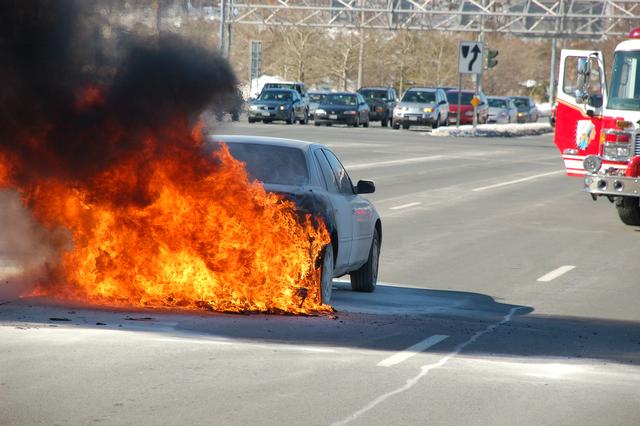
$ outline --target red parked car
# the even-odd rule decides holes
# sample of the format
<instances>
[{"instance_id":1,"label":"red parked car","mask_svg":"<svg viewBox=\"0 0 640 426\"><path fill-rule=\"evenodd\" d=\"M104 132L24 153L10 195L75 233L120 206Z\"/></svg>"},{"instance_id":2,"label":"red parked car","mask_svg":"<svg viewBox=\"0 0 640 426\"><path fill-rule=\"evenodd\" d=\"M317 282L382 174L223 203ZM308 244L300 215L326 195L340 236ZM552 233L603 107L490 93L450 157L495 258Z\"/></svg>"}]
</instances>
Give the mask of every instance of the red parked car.
<instances>
[{"instance_id":1,"label":"red parked car","mask_svg":"<svg viewBox=\"0 0 640 426\"><path fill-rule=\"evenodd\" d=\"M471 105L471 101L475 93L472 91L467 91L449 90L447 93L447 99L450 105L449 124L456 124L458 107L458 96L460 92L460 124L473 124L473 106ZM478 96L481 102L476 109L479 124L483 124L487 122L488 118L489 107L487 99L483 92L479 92Z\"/></svg>"}]
</instances>

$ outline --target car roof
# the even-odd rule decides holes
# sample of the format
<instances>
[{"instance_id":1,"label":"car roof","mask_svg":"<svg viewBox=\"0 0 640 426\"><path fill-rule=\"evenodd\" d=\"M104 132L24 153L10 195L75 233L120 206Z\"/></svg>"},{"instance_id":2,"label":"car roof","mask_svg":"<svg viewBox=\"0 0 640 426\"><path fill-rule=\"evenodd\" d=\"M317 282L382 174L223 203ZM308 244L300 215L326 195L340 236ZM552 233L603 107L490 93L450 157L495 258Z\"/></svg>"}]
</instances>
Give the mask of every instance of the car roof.
<instances>
[{"instance_id":1,"label":"car roof","mask_svg":"<svg viewBox=\"0 0 640 426\"><path fill-rule=\"evenodd\" d=\"M390 87L375 86L371 86L369 87L362 87L358 89L358 91L363 90L385 90L393 89Z\"/></svg>"},{"instance_id":2,"label":"car roof","mask_svg":"<svg viewBox=\"0 0 640 426\"><path fill-rule=\"evenodd\" d=\"M210 142L224 142L250 144L261 144L275 146L295 148L307 151L312 147L317 146L327 148L324 145L306 141L282 138L246 135L219 135L216 134L212 135L208 135L206 139Z\"/></svg>"},{"instance_id":3,"label":"car roof","mask_svg":"<svg viewBox=\"0 0 640 426\"><path fill-rule=\"evenodd\" d=\"M264 85L269 84L305 84L301 82L289 81L273 81L271 82L264 83L266 84Z\"/></svg>"},{"instance_id":4,"label":"car roof","mask_svg":"<svg viewBox=\"0 0 640 426\"><path fill-rule=\"evenodd\" d=\"M354 95L358 94L354 92L349 92L343 91L345 92L332 92L329 94L336 95Z\"/></svg>"},{"instance_id":5,"label":"car roof","mask_svg":"<svg viewBox=\"0 0 640 426\"><path fill-rule=\"evenodd\" d=\"M510 98L512 97L504 96L488 96L488 99L508 100L512 99Z\"/></svg>"},{"instance_id":6,"label":"car roof","mask_svg":"<svg viewBox=\"0 0 640 426\"><path fill-rule=\"evenodd\" d=\"M472 90L463 90L453 89L451 90L447 90L447 93L455 93L459 92L464 93L469 93L474 94L476 93ZM479 92L479 94L481 93L483 92Z\"/></svg>"},{"instance_id":7,"label":"car roof","mask_svg":"<svg viewBox=\"0 0 640 426\"><path fill-rule=\"evenodd\" d=\"M333 93L329 90L312 90L307 92L309 94L324 94Z\"/></svg>"},{"instance_id":8,"label":"car roof","mask_svg":"<svg viewBox=\"0 0 640 426\"><path fill-rule=\"evenodd\" d=\"M409 91L419 91L417 90L424 91L435 91L439 89L440 88L432 87L421 87L415 86L417 87L412 87L406 90Z\"/></svg>"},{"instance_id":9,"label":"car roof","mask_svg":"<svg viewBox=\"0 0 640 426\"><path fill-rule=\"evenodd\" d=\"M509 98L514 99L532 99L528 96L509 96Z\"/></svg>"},{"instance_id":10,"label":"car roof","mask_svg":"<svg viewBox=\"0 0 640 426\"><path fill-rule=\"evenodd\" d=\"M288 92L297 92L296 90L287 88L266 88L262 91L266 91L283 92L281 91Z\"/></svg>"}]
</instances>

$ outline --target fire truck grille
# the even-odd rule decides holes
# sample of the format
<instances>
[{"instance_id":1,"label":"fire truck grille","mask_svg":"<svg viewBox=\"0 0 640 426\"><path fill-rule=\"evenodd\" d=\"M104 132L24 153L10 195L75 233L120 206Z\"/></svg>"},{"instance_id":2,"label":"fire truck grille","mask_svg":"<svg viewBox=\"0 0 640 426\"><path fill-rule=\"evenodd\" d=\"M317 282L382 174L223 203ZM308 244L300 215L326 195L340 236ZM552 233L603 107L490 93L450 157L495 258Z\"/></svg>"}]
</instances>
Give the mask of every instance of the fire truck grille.
<instances>
[{"instance_id":1,"label":"fire truck grille","mask_svg":"<svg viewBox=\"0 0 640 426\"><path fill-rule=\"evenodd\" d=\"M634 152L635 155L640 155L640 132L638 132L635 137L635 141Z\"/></svg>"}]
</instances>

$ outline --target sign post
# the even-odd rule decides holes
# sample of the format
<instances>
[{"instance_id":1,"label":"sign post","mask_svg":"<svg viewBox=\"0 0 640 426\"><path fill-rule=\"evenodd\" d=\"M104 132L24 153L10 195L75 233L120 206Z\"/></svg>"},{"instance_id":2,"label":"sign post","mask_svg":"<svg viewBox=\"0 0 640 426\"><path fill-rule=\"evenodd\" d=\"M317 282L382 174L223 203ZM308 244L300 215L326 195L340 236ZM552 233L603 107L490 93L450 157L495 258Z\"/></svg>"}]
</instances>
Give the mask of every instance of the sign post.
<instances>
[{"instance_id":1,"label":"sign post","mask_svg":"<svg viewBox=\"0 0 640 426\"><path fill-rule=\"evenodd\" d=\"M474 75L475 85L475 94L474 98L478 98L478 82L481 77L484 64L483 54L484 50L483 42L461 42L459 46L459 74L460 72L457 113L457 126L459 126L460 120L461 93L462 85L462 74L470 74ZM474 117L473 119L474 131L477 125L476 106L478 105L474 105Z\"/></svg>"},{"instance_id":2,"label":"sign post","mask_svg":"<svg viewBox=\"0 0 640 426\"><path fill-rule=\"evenodd\" d=\"M261 41L257 40L251 40L250 56L249 79L250 86L249 87L249 96L251 96L253 89L253 82L259 78L262 72L261 68L262 66L262 45Z\"/></svg>"}]
</instances>

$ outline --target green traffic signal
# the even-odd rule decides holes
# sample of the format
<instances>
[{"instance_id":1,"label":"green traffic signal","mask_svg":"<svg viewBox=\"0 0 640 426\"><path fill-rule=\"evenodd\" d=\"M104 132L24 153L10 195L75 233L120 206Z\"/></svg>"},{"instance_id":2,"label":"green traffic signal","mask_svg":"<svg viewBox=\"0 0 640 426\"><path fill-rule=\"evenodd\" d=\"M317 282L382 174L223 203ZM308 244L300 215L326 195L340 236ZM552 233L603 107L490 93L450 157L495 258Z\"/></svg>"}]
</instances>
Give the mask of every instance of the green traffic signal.
<instances>
[{"instance_id":1,"label":"green traffic signal","mask_svg":"<svg viewBox=\"0 0 640 426\"><path fill-rule=\"evenodd\" d=\"M487 52L487 69L493 68L494 67L498 64L498 60L496 58L498 55L498 50L493 50L489 49Z\"/></svg>"}]
</instances>

